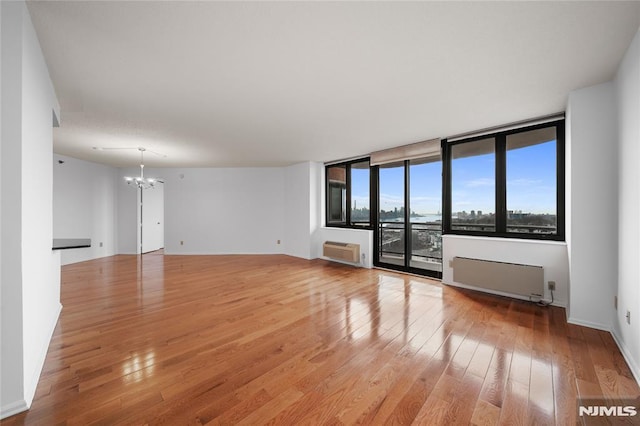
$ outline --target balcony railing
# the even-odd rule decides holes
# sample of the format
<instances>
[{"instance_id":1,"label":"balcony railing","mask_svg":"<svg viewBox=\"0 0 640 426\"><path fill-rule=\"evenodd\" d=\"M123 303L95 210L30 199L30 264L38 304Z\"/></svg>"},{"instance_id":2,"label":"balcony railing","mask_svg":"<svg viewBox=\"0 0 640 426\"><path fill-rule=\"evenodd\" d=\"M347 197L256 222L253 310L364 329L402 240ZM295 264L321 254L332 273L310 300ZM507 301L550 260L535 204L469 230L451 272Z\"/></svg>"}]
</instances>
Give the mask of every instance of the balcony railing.
<instances>
[{"instance_id":1,"label":"balcony railing","mask_svg":"<svg viewBox=\"0 0 640 426\"><path fill-rule=\"evenodd\" d=\"M414 267L441 271L442 257L442 222L410 222L408 228L411 233L411 250L409 264ZM383 221L379 223L379 255L382 262L394 264L405 265L405 222ZM507 225L508 232L540 234L555 234L556 226L518 225ZM482 231L495 231L495 224L459 224L455 229Z\"/></svg>"},{"instance_id":2,"label":"balcony railing","mask_svg":"<svg viewBox=\"0 0 640 426\"><path fill-rule=\"evenodd\" d=\"M442 235L440 222L424 222L418 223L412 222L408 224L412 237L411 241L412 245L411 257L421 258L426 261L432 262L441 263L442 259ZM405 232L405 226L404 222L380 222L379 226L380 240L380 255L400 256L404 256Z\"/></svg>"},{"instance_id":3,"label":"balcony railing","mask_svg":"<svg viewBox=\"0 0 640 426\"><path fill-rule=\"evenodd\" d=\"M507 224L507 232L541 234L555 234L557 231L557 227L553 225L531 225ZM495 232L495 224L491 223L482 224L474 223L457 223L453 222L451 226L452 230L465 230L478 231Z\"/></svg>"}]
</instances>

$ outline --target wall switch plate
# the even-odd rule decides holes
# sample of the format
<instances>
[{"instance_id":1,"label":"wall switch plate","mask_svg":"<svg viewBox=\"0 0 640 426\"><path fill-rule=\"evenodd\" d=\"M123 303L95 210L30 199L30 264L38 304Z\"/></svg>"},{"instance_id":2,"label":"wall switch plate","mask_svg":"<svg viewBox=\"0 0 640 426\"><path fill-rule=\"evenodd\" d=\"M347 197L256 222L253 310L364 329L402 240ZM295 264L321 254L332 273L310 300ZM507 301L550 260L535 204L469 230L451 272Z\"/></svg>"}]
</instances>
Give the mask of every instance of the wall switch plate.
<instances>
[{"instance_id":1,"label":"wall switch plate","mask_svg":"<svg viewBox=\"0 0 640 426\"><path fill-rule=\"evenodd\" d=\"M100 242L99 245L99 247L103 247L103 242Z\"/></svg>"},{"instance_id":2,"label":"wall switch plate","mask_svg":"<svg viewBox=\"0 0 640 426\"><path fill-rule=\"evenodd\" d=\"M184 245L184 241L180 241L180 244L181 246Z\"/></svg>"}]
</instances>

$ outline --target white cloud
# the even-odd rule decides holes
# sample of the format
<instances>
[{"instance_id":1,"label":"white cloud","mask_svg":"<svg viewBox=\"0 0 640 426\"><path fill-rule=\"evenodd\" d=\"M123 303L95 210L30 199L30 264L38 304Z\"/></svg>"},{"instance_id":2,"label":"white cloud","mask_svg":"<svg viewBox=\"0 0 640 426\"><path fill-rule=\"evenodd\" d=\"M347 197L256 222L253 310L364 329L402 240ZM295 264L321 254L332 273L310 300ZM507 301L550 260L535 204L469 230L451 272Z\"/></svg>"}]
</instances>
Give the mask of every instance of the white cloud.
<instances>
[{"instance_id":1,"label":"white cloud","mask_svg":"<svg viewBox=\"0 0 640 426\"><path fill-rule=\"evenodd\" d=\"M508 185L511 186L533 186L538 185L543 183L543 181L541 180L529 179L521 178L519 179L515 179L508 181Z\"/></svg>"},{"instance_id":2,"label":"white cloud","mask_svg":"<svg viewBox=\"0 0 640 426\"><path fill-rule=\"evenodd\" d=\"M487 186L494 186L495 184L495 179L487 178L480 178L468 181L465 182L465 186L472 188Z\"/></svg>"}]
</instances>

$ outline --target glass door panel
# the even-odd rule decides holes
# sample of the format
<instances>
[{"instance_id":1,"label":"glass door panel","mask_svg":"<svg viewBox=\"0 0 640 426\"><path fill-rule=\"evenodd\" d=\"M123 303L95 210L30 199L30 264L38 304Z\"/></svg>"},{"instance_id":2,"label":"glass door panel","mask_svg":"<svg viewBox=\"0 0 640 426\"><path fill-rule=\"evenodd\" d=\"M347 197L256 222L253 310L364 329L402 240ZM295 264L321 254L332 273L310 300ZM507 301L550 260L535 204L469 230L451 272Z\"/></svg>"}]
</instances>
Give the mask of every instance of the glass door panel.
<instances>
[{"instance_id":1,"label":"glass door panel","mask_svg":"<svg viewBox=\"0 0 640 426\"><path fill-rule=\"evenodd\" d=\"M383 264L387 264L401 266L405 266L405 172L404 163L394 163L379 166L379 186L378 239L378 261Z\"/></svg>"},{"instance_id":2,"label":"glass door panel","mask_svg":"<svg viewBox=\"0 0 640 426\"><path fill-rule=\"evenodd\" d=\"M438 159L437 161L429 160L411 160L409 164L409 196L410 218L408 226L411 237L411 252L409 256L409 267L438 272L442 272L442 218L441 211L442 201L441 196L442 162Z\"/></svg>"}]
</instances>

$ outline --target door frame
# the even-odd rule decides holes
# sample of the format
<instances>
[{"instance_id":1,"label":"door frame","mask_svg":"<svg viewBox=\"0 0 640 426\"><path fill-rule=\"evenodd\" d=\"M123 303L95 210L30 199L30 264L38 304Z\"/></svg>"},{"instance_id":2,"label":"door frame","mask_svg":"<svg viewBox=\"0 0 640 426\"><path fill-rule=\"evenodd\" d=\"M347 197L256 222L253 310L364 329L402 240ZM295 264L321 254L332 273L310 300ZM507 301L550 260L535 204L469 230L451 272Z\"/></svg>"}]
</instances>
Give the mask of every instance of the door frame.
<instances>
[{"instance_id":1,"label":"door frame","mask_svg":"<svg viewBox=\"0 0 640 426\"><path fill-rule=\"evenodd\" d=\"M419 268L410 266L412 242L410 194L410 160L403 160L404 174L404 265L391 264L380 261L380 191L379 193L380 184L379 165L371 166L371 190L370 192L372 212L373 242L374 247L373 254L373 266L441 279L442 277L442 272ZM442 181L436 183L442 190ZM441 220L441 232L443 222Z\"/></svg>"}]
</instances>

